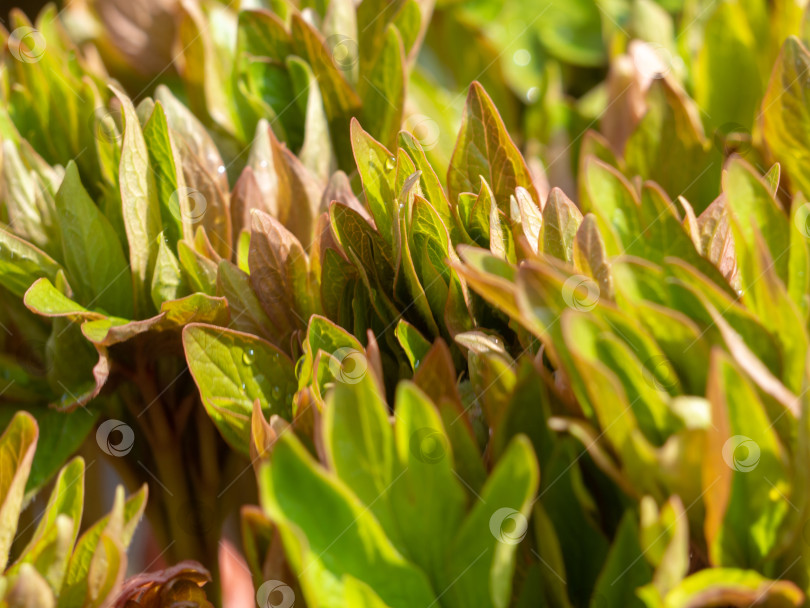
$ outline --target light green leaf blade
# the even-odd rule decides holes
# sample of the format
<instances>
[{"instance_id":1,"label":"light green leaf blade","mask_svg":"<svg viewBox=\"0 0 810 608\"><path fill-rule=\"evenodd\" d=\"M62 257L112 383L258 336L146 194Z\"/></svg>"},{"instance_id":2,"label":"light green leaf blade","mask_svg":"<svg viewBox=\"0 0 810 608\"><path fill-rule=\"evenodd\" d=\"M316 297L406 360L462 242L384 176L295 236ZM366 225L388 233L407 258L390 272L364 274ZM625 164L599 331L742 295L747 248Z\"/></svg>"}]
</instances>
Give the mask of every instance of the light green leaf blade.
<instances>
[{"instance_id":1,"label":"light green leaf blade","mask_svg":"<svg viewBox=\"0 0 810 608\"><path fill-rule=\"evenodd\" d=\"M295 387L295 377L292 363L285 354L269 343L255 336L219 327L200 324L190 324L183 329L183 341L187 362L201 395L204 406L226 441L235 449L248 455L250 423L253 402L258 399L265 415L278 414L289 420L291 416L291 402Z\"/></svg>"}]
</instances>

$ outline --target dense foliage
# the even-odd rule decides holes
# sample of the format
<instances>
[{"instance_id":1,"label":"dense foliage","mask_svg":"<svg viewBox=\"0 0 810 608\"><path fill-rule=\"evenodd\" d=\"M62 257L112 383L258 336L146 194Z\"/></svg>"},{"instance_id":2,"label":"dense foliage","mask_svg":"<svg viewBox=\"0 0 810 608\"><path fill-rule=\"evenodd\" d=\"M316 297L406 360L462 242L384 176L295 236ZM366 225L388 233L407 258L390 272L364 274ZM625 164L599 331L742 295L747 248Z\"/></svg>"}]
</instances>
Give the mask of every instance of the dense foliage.
<instances>
[{"instance_id":1,"label":"dense foliage","mask_svg":"<svg viewBox=\"0 0 810 608\"><path fill-rule=\"evenodd\" d=\"M119 0L45 8L34 23L13 11L0 71L2 160L0 223L0 425L0 606L210 606L230 584L218 574L224 538L238 543L260 606L387 607L805 606L810 592L810 370L808 366L810 299L810 92L807 17L794 0L654 0L437 3L420 0L251 3L238 9L214 1L153 3L135 20ZM85 466L76 452L111 463L134 497L117 490L112 513L80 535ZM125 580L127 546L144 509L163 564ZM54 487L46 508L17 533L19 512L49 483Z\"/></svg>"}]
</instances>

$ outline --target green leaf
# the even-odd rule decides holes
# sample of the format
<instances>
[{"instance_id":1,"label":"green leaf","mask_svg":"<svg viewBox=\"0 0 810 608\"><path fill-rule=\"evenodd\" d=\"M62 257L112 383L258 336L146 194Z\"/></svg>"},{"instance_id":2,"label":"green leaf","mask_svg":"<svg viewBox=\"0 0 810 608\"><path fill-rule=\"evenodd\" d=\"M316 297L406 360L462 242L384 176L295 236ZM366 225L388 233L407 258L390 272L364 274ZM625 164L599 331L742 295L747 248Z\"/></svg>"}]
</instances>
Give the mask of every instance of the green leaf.
<instances>
[{"instance_id":1,"label":"green leaf","mask_svg":"<svg viewBox=\"0 0 810 608\"><path fill-rule=\"evenodd\" d=\"M583 211L592 212L611 230L611 234L601 236L612 241L618 241L619 245L626 249L638 239L642 233L639 217L640 202L630 183L614 168L592 157L585 160L583 184L585 189L581 194Z\"/></svg>"},{"instance_id":2,"label":"green leaf","mask_svg":"<svg viewBox=\"0 0 810 608\"><path fill-rule=\"evenodd\" d=\"M810 251L808 241L810 233L810 206L803 195L797 195L793 197L790 218L790 244L787 285L789 294L799 310L803 318L807 320L810 313L810 299L807 294L810 294Z\"/></svg>"},{"instance_id":3,"label":"green leaf","mask_svg":"<svg viewBox=\"0 0 810 608\"><path fill-rule=\"evenodd\" d=\"M63 234L63 256L69 277L75 286L80 300L103 311L125 317L131 317L133 310L131 275L121 244L113 227L92 201L83 187L75 164L71 161L66 168L65 177L56 196L56 207Z\"/></svg>"},{"instance_id":4,"label":"green leaf","mask_svg":"<svg viewBox=\"0 0 810 608\"><path fill-rule=\"evenodd\" d=\"M320 468L292 433L283 433L275 444L271 462L259 471L260 496L262 505L279 527L293 571L298 577L307 597L314 598L323 606L348 608L343 595L344 577L348 575L370 586L381 599L392 608L408 608L431 604L436 598L425 575L405 560L386 537L378 522L346 485Z\"/></svg>"},{"instance_id":5,"label":"green leaf","mask_svg":"<svg viewBox=\"0 0 810 608\"><path fill-rule=\"evenodd\" d=\"M416 328L405 320L399 320L395 330L395 334L400 345L404 350L413 370L416 371L420 364L427 354L431 347L431 345Z\"/></svg>"},{"instance_id":6,"label":"green leaf","mask_svg":"<svg viewBox=\"0 0 810 608\"><path fill-rule=\"evenodd\" d=\"M369 73L363 75L357 87L358 93L363 100L363 123L371 134L390 147L395 146L398 131L402 122L405 93L405 59L402 39L396 27L390 25L386 30L383 44Z\"/></svg>"},{"instance_id":7,"label":"green leaf","mask_svg":"<svg viewBox=\"0 0 810 608\"><path fill-rule=\"evenodd\" d=\"M609 298L613 292L613 283L610 271L610 264L605 244L598 227L598 223L595 216L589 213L585 215L575 236L572 254L573 262L577 269L593 279L599 287L600 293Z\"/></svg>"},{"instance_id":8,"label":"green leaf","mask_svg":"<svg viewBox=\"0 0 810 608\"><path fill-rule=\"evenodd\" d=\"M644 605L635 595L636 588L648 583L652 580L652 570L644 558L645 549L641 546L637 524L634 520L635 514L628 510L622 519L601 573L597 582L591 606L595 607L600 605L615 606L625 606L639 608Z\"/></svg>"},{"instance_id":9,"label":"green leaf","mask_svg":"<svg viewBox=\"0 0 810 608\"><path fill-rule=\"evenodd\" d=\"M358 608L391 608L384 602L383 602L370 586L349 575L345 575L343 580L345 599L345 605Z\"/></svg>"},{"instance_id":10,"label":"green leaf","mask_svg":"<svg viewBox=\"0 0 810 608\"><path fill-rule=\"evenodd\" d=\"M317 81L308 65L295 56L287 58L287 63L293 83L296 99L300 98L305 99L304 140L298 155L303 165L319 178L326 181L329 177L335 160L329 135L329 127L323 106L323 102Z\"/></svg>"},{"instance_id":11,"label":"green leaf","mask_svg":"<svg viewBox=\"0 0 810 608\"><path fill-rule=\"evenodd\" d=\"M800 191L810 194L810 160L806 153L806 143L810 134L810 107L807 102L807 84L803 76L810 67L810 54L805 47L797 38L790 36L785 41L775 65L762 104L762 132L768 147L789 177L793 193Z\"/></svg>"},{"instance_id":12,"label":"green leaf","mask_svg":"<svg viewBox=\"0 0 810 608\"><path fill-rule=\"evenodd\" d=\"M185 183L180 155L171 135L163 105L159 101L154 104L154 109L143 129L144 140L148 150L150 167L154 170L157 198L160 204L161 219L164 232L172 249L176 247L177 242L183 238L191 239L193 235L191 223L188 219L190 214L188 209L179 207L187 201L187 197L176 194L185 191Z\"/></svg>"},{"instance_id":13,"label":"green leaf","mask_svg":"<svg viewBox=\"0 0 810 608\"><path fill-rule=\"evenodd\" d=\"M330 123L330 127L340 168L349 171L351 167L346 164L349 157L350 142L345 123L350 116L355 116L363 103L339 70L332 56L332 50L318 32L296 12L292 17L291 30L291 38L294 53L307 61L320 85L325 111Z\"/></svg>"},{"instance_id":14,"label":"green leaf","mask_svg":"<svg viewBox=\"0 0 810 608\"><path fill-rule=\"evenodd\" d=\"M37 314L50 317L67 317L72 320L93 319L105 318L102 314L87 309L62 293L46 278L40 278L25 292L24 301L27 307Z\"/></svg>"},{"instance_id":15,"label":"green leaf","mask_svg":"<svg viewBox=\"0 0 810 608\"><path fill-rule=\"evenodd\" d=\"M51 191L42 180L24 164L21 154L26 142L20 143L20 149L11 141L7 139L2 142L3 163L2 168L4 205L8 216L9 225L13 225L18 235L54 255L59 251L59 230Z\"/></svg>"},{"instance_id":16,"label":"green leaf","mask_svg":"<svg viewBox=\"0 0 810 608\"><path fill-rule=\"evenodd\" d=\"M319 315L313 315L309 321L306 336L303 347L304 355L297 370L299 382L299 389L308 385L316 380L313 376L313 368L319 351L336 356L341 354L345 357L355 351L365 358L364 349L358 340L341 327L329 320Z\"/></svg>"},{"instance_id":17,"label":"green leaf","mask_svg":"<svg viewBox=\"0 0 810 608\"><path fill-rule=\"evenodd\" d=\"M222 260L218 266L217 279L217 293L226 298L231 314L230 325L232 329L257 335L273 342L278 339L277 329L265 312L250 284L249 275L227 260Z\"/></svg>"},{"instance_id":18,"label":"green leaf","mask_svg":"<svg viewBox=\"0 0 810 608\"><path fill-rule=\"evenodd\" d=\"M695 99L715 129L731 123L745 127L752 125L757 107L762 96L764 87L758 65L757 44L746 13L750 10L744 3L720 3L707 21L703 34L704 44L700 47L695 66ZM737 87L738 82L746 82L746 87Z\"/></svg>"},{"instance_id":19,"label":"green leaf","mask_svg":"<svg viewBox=\"0 0 810 608\"><path fill-rule=\"evenodd\" d=\"M26 411L36 419L42 444L48 446L48 450L39 450L35 453L27 485L27 491L36 490L49 481L71 454L77 450L93 427L98 417L98 411L89 408L77 416L54 409L46 405L26 405L20 408ZM16 412L10 408L0 408L0 427L6 427Z\"/></svg>"},{"instance_id":20,"label":"green leaf","mask_svg":"<svg viewBox=\"0 0 810 608\"><path fill-rule=\"evenodd\" d=\"M499 208L508 216L510 196L514 194L516 187L523 186L540 209L540 200L525 162L508 134L501 118L491 99L478 82L473 82L468 93L462 125L448 172L447 181L451 200L456 200L461 192L474 192L482 176L491 187Z\"/></svg>"},{"instance_id":21,"label":"green leaf","mask_svg":"<svg viewBox=\"0 0 810 608\"><path fill-rule=\"evenodd\" d=\"M452 248L449 235L439 216L430 203L420 196L414 196L410 221L407 226L407 236L410 240L410 244L416 276L420 278L434 319L443 319L449 292L450 272L448 260L457 258ZM412 294L415 301L419 294Z\"/></svg>"},{"instance_id":22,"label":"green leaf","mask_svg":"<svg viewBox=\"0 0 810 608\"><path fill-rule=\"evenodd\" d=\"M725 353L717 349L713 353L707 395L711 405L713 426L706 430L708 441L704 459L703 476L706 510L705 531L711 562L720 567L760 568L778 542L780 527L789 511L790 475L785 452L763 405L749 381Z\"/></svg>"},{"instance_id":23,"label":"green leaf","mask_svg":"<svg viewBox=\"0 0 810 608\"><path fill-rule=\"evenodd\" d=\"M408 381L398 385L395 401L395 426L396 452L399 464L397 476L386 497L389 501L406 555L430 577L435 589L441 588L443 578L441 572L444 567L448 549L464 518L467 500L466 492L453 471L453 453L438 412L425 393Z\"/></svg>"},{"instance_id":24,"label":"green leaf","mask_svg":"<svg viewBox=\"0 0 810 608\"><path fill-rule=\"evenodd\" d=\"M331 469L370 510L390 539L397 545L398 534L392 511L394 505L391 497L392 483L398 474L392 429L388 417L387 406L373 378L367 372L357 377L353 375L344 377L339 374L333 390L328 393L323 413L323 441Z\"/></svg>"},{"instance_id":25,"label":"green leaf","mask_svg":"<svg viewBox=\"0 0 810 608\"><path fill-rule=\"evenodd\" d=\"M393 155L381 144L362 128L354 118L351 122L351 140L355 162L361 177L367 206L374 220L377 230L389 247L393 248L395 237L395 230L393 224L394 212L393 207L397 194L395 188L396 169L397 164Z\"/></svg>"},{"instance_id":26,"label":"green leaf","mask_svg":"<svg viewBox=\"0 0 810 608\"><path fill-rule=\"evenodd\" d=\"M686 578L674 589L668 593L665 599L667 608L687 608L691 606L704 605L708 602L718 605L733 603L740 605L748 605L759 603L770 606L789 607L801 607L805 596L795 584L787 580L771 580L754 571L715 567L702 570Z\"/></svg>"},{"instance_id":27,"label":"green leaf","mask_svg":"<svg viewBox=\"0 0 810 608\"><path fill-rule=\"evenodd\" d=\"M679 584L688 573L690 565L690 543L687 514L679 496L672 496L659 511L654 499L648 496L643 498L640 504L641 520L640 540L644 550L644 556L655 569L653 582L659 592L665 593Z\"/></svg>"},{"instance_id":28,"label":"green leaf","mask_svg":"<svg viewBox=\"0 0 810 608\"><path fill-rule=\"evenodd\" d=\"M190 324L183 329L183 343L189 368L200 392L206 410L228 443L243 454L248 454L251 411L253 402L258 399L266 417L273 413L290 420L292 396L295 390L295 376L292 363L285 354L269 343L255 336L219 327L200 324Z\"/></svg>"},{"instance_id":29,"label":"green leaf","mask_svg":"<svg viewBox=\"0 0 810 608\"><path fill-rule=\"evenodd\" d=\"M477 605L505 608L509 603L517 546L527 530L531 503L539 483L539 468L529 440L521 435L513 440L481 491L481 500L473 506L447 550L447 557L441 576L446 593L442 597L449 608Z\"/></svg>"},{"instance_id":30,"label":"green leaf","mask_svg":"<svg viewBox=\"0 0 810 608\"><path fill-rule=\"evenodd\" d=\"M704 135L697 109L684 93L665 79L654 79L646 96L648 110L628 140L625 147L626 174L630 176L640 175L644 179L654 180L671 197L682 196L694 204L696 213L702 212L717 196L722 163L720 152L710 146Z\"/></svg>"},{"instance_id":31,"label":"green leaf","mask_svg":"<svg viewBox=\"0 0 810 608\"><path fill-rule=\"evenodd\" d=\"M155 308L159 309L164 302L177 299L189 292L183 276L179 261L170 248L161 233L159 237L159 248L151 284L151 298Z\"/></svg>"},{"instance_id":32,"label":"green leaf","mask_svg":"<svg viewBox=\"0 0 810 608\"><path fill-rule=\"evenodd\" d=\"M602 21L600 11L600 6L586 0L575 0L571 2L561 3L545 0L531 8L540 16L535 26L544 46L555 56L567 62L585 66L599 66L604 62L606 55L602 34Z\"/></svg>"},{"instance_id":33,"label":"green leaf","mask_svg":"<svg viewBox=\"0 0 810 608\"><path fill-rule=\"evenodd\" d=\"M750 251L756 249L755 236L757 230L762 236L773 260L776 273L782 281L787 282L789 259L787 252L790 247L789 228L789 220L769 191L768 187L754 169L738 157L733 157L724 170L723 189L729 207L742 231L744 241L740 243L734 242L737 248L745 247ZM757 277L751 277L748 281L753 282Z\"/></svg>"},{"instance_id":34,"label":"green leaf","mask_svg":"<svg viewBox=\"0 0 810 608\"><path fill-rule=\"evenodd\" d=\"M51 281L55 280L56 273L61 269L60 264L38 248L0 227L0 279L3 285L16 296L21 297L38 278L45 277Z\"/></svg>"},{"instance_id":35,"label":"green leaf","mask_svg":"<svg viewBox=\"0 0 810 608\"><path fill-rule=\"evenodd\" d=\"M84 460L77 456L61 470L41 519L30 541L16 562L15 567L23 563L32 563L48 582L55 594L59 592L80 527L82 516L84 496Z\"/></svg>"},{"instance_id":36,"label":"green leaf","mask_svg":"<svg viewBox=\"0 0 810 608\"><path fill-rule=\"evenodd\" d=\"M633 425L637 422L638 426L649 441L660 447L668 436L678 430L680 425L671 411L663 390L650 378L656 378L645 368L663 364L666 359L654 358L654 362L639 360L625 341L609 331L608 326L600 323L586 314L567 311L560 322L569 349L582 366L580 373L586 384L597 414L606 413L609 407L603 403L608 400L598 394L596 387L589 386L589 366L599 366L609 375L615 374L631 407L631 411L626 413L627 422ZM602 427L607 429L612 420L600 416Z\"/></svg>"},{"instance_id":37,"label":"green leaf","mask_svg":"<svg viewBox=\"0 0 810 608\"><path fill-rule=\"evenodd\" d=\"M178 258L180 265L184 272L185 279L193 292L201 292L209 295L215 293L216 289L217 263L196 251L192 245L184 240L178 243Z\"/></svg>"},{"instance_id":38,"label":"green leaf","mask_svg":"<svg viewBox=\"0 0 810 608\"><path fill-rule=\"evenodd\" d=\"M38 430L36 422L30 414L20 411L13 418L0 437L0 495L2 499L0 503L0 571L4 570L8 562L9 553L17 528L17 523L23 500L26 483L31 468L38 437Z\"/></svg>"},{"instance_id":39,"label":"green leaf","mask_svg":"<svg viewBox=\"0 0 810 608\"><path fill-rule=\"evenodd\" d=\"M152 305L149 295L149 288L157 251L157 239L161 231L161 215L154 175L151 169L147 147L135 110L129 97L114 86L109 86L122 105L125 124L119 172L119 181L129 248L129 262L131 266L136 318L144 318L152 311Z\"/></svg>"},{"instance_id":40,"label":"green leaf","mask_svg":"<svg viewBox=\"0 0 810 608\"><path fill-rule=\"evenodd\" d=\"M97 586L110 574L106 560L115 571L116 578L124 574L116 569L123 566L118 551L123 551L129 544L144 511L148 491L145 485L125 501L123 486L116 487L114 504L110 513L92 526L80 537L69 563L62 590L58 599L60 608L69 608L80 605L96 605L95 600L103 600L105 596L99 597L101 589ZM104 569L99 573L99 567Z\"/></svg>"}]
</instances>

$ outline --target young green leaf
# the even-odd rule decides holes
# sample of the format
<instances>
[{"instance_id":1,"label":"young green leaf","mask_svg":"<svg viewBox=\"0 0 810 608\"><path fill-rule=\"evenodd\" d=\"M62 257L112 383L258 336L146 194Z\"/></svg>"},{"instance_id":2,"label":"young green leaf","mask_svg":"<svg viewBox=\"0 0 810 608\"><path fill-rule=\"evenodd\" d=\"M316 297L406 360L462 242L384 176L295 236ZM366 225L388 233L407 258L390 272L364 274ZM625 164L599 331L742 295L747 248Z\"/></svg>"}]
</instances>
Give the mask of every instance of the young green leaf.
<instances>
[{"instance_id":1,"label":"young green leaf","mask_svg":"<svg viewBox=\"0 0 810 608\"><path fill-rule=\"evenodd\" d=\"M274 413L290 419L292 395L295 389L295 377L292 363L284 353L269 343L255 336L218 327L200 324L190 324L183 329L183 343L189 368L200 392L204 406L227 442L235 449L244 454L248 454L250 421L253 402L258 399L266 416Z\"/></svg>"},{"instance_id":2,"label":"young green leaf","mask_svg":"<svg viewBox=\"0 0 810 608\"><path fill-rule=\"evenodd\" d=\"M448 173L447 181L451 200L456 200L461 192L473 192L482 175L490 185L499 208L505 213L509 213L509 198L518 186L524 186L539 209L540 200L525 162L507 132L502 120L491 99L478 82L473 82L468 92L462 126Z\"/></svg>"},{"instance_id":3,"label":"young green leaf","mask_svg":"<svg viewBox=\"0 0 810 608\"><path fill-rule=\"evenodd\" d=\"M131 318L133 313L132 284L129 265L124 255L123 249L113 228L88 195L81 183L76 165L71 162L67 166L64 180L56 196L57 211L63 234L63 256L68 274L77 291L78 298L89 306L116 315Z\"/></svg>"}]
</instances>

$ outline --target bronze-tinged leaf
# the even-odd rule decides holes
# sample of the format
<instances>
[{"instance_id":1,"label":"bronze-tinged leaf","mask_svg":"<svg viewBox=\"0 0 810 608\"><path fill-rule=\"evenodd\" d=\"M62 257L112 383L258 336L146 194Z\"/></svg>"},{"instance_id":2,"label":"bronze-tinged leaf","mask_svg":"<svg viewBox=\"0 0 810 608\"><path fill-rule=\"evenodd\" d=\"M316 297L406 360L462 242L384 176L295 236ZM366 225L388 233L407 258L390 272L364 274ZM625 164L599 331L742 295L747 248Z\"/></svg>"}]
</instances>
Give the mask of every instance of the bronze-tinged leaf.
<instances>
[{"instance_id":1,"label":"bronze-tinged leaf","mask_svg":"<svg viewBox=\"0 0 810 608\"><path fill-rule=\"evenodd\" d=\"M702 211L711 202L718 192L722 158L720 152L710 145L704 134L699 112L695 104L672 79L654 79L646 95L647 111L626 143L625 151L626 173L631 176L639 175L645 180L656 181L670 197L683 195L691 201L697 210Z\"/></svg>"},{"instance_id":2,"label":"bronze-tinged leaf","mask_svg":"<svg viewBox=\"0 0 810 608\"><path fill-rule=\"evenodd\" d=\"M212 580L210 573L199 563L193 560L185 560L171 567L161 570L138 574L126 580L115 600L112 608L163 608L167 606L192 605L198 608L213 608L213 604L208 601L202 587Z\"/></svg>"},{"instance_id":3,"label":"bronze-tinged leaf","mask_svg":"<svg viewBox=\"0 0 810 608\"><path fill-rule=\"evenodd\" d=\"M522 234L528 243L530 248L533 253L538 253L539 247L539 243L543 222L542 212L535 204L527 190L522 187L518 187L514 198L511 204L518 209L520 218L520 226Z\"/></svg>"},{"instance_id":4,"label":"bronze-tinged leaf","mask_svg":"<svg viewBox=\"0 0 810 608\"><path fill-rule=\"evenodd\" d=\"M370 224L374 224L373 220L366 209L352 191L351 185L347 176L343 171L338 170L331 176L322 196L320 208L322 212L327 211L332 201L336 201L354 210L366 219Z\"/></svg>"},{"instance_id":5,"label":"bronze-tinged leaf","mask_svg":"<svg viewBox=\"0 0 810 608\"><path fill-rule=\"evenodd\" d=\"M583 219L576 233L573 245L573 261L577 269L589 276L597 282L600 294L608 299L613 299L613 283L610 271L610 264L605 245L598 228L596 217L589 213Z\"/></svg>"},{"instance_id":6,"label":"bronze-tinged leaf","mask_svg":"<svg viewBox=\"0 0 810 608\"><path fill-rule=\"evenodd\" d=\"M316 218L321 210L321 199L324 186L321 179L316 176L293 154L277 138L266 120L259 120L247 164L252 170L261 194L260 206L256 207L276 218L295 235L304 246L308 249L312 239L312 232Z\"/></svg>"},{"instance_id":7,"label":"bronze-tinged leaf","mask_svg":"<svg viewBox=\"0 0 810 608\"><path fill-rule=\"evenodd\" d=\"M302 296L308 295L308 258L302 246L292 233L277 220L263 212L254 210L252 216L252 229L249 253L250 282L263 308L271 320L283 335L280 344L295 329L304 328L307 311L299 310L297 304Z\"/></svg>"},{"instance_id":8,"label":"bronze-tinged leaf","mask_svg":"<svg viewBox=\"0 0 810 608\"><path fill-rule=\"evenodd\" d=\"M582 214L576 206L560 189L555 187L551 191L542 212L543 221L542 226L542 239L540 245L543 252L564 261L571 262L573 254L575 236L582 221Z\"/></svg>"},{"instance_id":9,"label":"bronze-tinged leaf","mask_svg":"<svg viewBox=\"0 0 810 608\"><path fill-rule=\"evenodd\" d=\"M265 207L265 201L255 175L251 167L247 165L232 189L230 205L231 222L235 235L240 234L242 230L250 228L251 222L250 212L254 209L260 209L264 211L268 211ZM233 246L236 247L236 241Z\"/></svg>"},{"instance_id":10,"label":"bronze-tinged leaf","mask_svg":"<svg viewBox=\"0 0 810 608\"><path fill-rule=\"evenodd\" d=\"M699 252L712 262L735 289L739 289L740 279L733 235L726 208L725 196L721 195L704 210L697 218L697 230L699 241Z\"/></svg>"},{"instance_id":11,"label":"bronze-tinged leaf","mask_svg":"<svg viewBox=\"0 0 810 608\"><path fill-rule=\"evenodd\" d=\"M185 221L205 228L214 248L222 257L230 258L232 249L232 233L230 207L230 194L226 182L224 188L219 174L212 175L198 156L193 151L182 139L179 146L183 172L186 186L183 190L178 190L173 196L177 197L180 211ZM225 168L221 166L218 170Z\"/></svg>"},{"instance_id":12,"label":"bronze-tinged leaf","mask_svg":"<svg viewBox=\"0 0 810 608\"><path fill-rule=\"evenodd\" d=\"M456 411L456 415L460 417L471 431L470 421L461 399L456 383L456 373L451 352L444 340L439 337L420 363L413 377L414 383L426 393L434 403L449 403Z\"/></svg>"},{"instance_id":13,"label":"bronze-tinged leaf","mask_svg":"<svg viewBox=\"0 0 810 608\"><path fill-rule=\"evenodd\" d=\"M457 200L460 193L476 191L482 175L491 186L499 208L508 216L509 212L510 197L518 186L523 186L540 209L541 203L526 163L509 135L497 110L479 82L473 82L468 93L462 125L449 168L447 181L451 200Z\"/></svg>"},{"instance_id":14,"label":"bronze-tinged leaf","mask_svg":"<svg viewBox=\"0 0 810 608\"><path fill-rule=\"evenodd\" d=\"M294 234L307 249L312 241L312 231L320 212L326 210L321 208L321 200L324 184L285 146L277 141L273 144L281 148L281 155L285 161L289 187L289 199L281 202L279 218L288 229Z\"/></svg>"}]
</instances>

